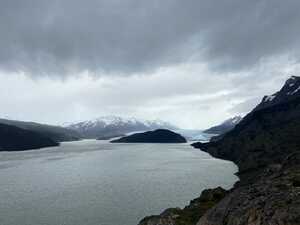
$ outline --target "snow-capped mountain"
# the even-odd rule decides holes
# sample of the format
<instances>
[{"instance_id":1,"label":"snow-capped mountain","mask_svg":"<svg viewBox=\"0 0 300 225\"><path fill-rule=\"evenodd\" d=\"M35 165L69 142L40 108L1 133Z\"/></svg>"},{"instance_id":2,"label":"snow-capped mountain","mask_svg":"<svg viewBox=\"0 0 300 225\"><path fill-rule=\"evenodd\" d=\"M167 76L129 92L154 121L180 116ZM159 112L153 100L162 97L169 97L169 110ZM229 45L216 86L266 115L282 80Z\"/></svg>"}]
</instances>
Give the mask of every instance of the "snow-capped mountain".
<instances>
[{"instance_id":1,"label":"snow-capped mountain","mask_svg":"<svg viewBox=\"0 0 300 225\"><path fill-rule=\"evenodd\" d=\"M300 77L296 76L291 76L285 83L283 87L279 91L272 95L266 96L263 97L262 101L254 110L254 111L258 110L271 106L279 104L283 102L290 101L300 96Z\"/></svg>"},{"instance_id":2,"label":"snow-capped mountain","mask_svg":"<svg viewBox=\"0 0 300 225\"><path fill-rule=\"evenodd\" d=\"M135 118L131 117L130 118L115 116L105 116L101 117L91 120L89 120L71 124L66 127L73 130L75 130L80 133L83 137L90 138L95 138L119 136L132 132L141 131L145 131L157 129L161 128L174 130L177 129L176 126L164 121L158 120L139 120Z\"/></svg>"},{"instance_id":3,"label":"snow-capped mountain","mask_svg":"<svg viewBox=\"0 0 300 225\"><path fill-rule=\"evenodd\" d=\"M233 117L224 121L224 122L219 125L215 126L212 127L203 131L205 133L212 134L216 134L220 135L225 133L229 131L235 127L242 119L242 117L240 116L237 116Z\"/></svg>"}]
</instances>

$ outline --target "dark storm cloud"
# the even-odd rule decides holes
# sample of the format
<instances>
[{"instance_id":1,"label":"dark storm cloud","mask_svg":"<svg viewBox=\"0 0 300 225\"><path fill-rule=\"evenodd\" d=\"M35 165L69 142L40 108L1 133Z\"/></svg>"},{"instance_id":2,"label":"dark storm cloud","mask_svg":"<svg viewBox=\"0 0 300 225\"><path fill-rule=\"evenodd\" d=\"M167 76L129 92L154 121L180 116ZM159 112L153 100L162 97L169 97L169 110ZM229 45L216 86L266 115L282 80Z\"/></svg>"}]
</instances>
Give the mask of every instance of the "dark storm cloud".
<instances>
[{"instance_id":1,"label":"dark storm cloud","mask_svg":"<svg viewBox=\"0 0 300 225\"><path fill-rule=\"evenodd\" d=\"M71 0L0 0L0 65L1 69L26 71L32 74L67 74L79 72L85 70L128 74L138 72L142 72L191 60L207 62L209 66L223 70L232 70L248 68L265 59L285 54L296 60L299 59L300 11L300 0L253 0L249 1L233 0L183 0L91 0L87 1Z\"/></svg>"}]
</instances>

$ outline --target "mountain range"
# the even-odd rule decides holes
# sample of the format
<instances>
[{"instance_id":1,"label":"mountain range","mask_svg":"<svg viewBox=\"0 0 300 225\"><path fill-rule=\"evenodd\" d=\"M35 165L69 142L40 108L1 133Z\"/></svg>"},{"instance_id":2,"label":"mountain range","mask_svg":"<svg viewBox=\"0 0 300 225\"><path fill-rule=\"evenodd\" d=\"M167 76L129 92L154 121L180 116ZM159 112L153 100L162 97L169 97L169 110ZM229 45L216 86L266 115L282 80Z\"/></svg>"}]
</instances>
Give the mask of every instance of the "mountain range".
<instances>
[{"instance_id":1,"label":"mountain range","mask_svg":"<svg viewBox=\"0 0 300 225\"><path fill-rule=\"evenodd\" d=\"M128 118L117 116L104 116L93 120L89 120L71 124L67 125L66 128L73 130L77 132L82 136L86 138L107 139L107 137L116 137L124 135L133 132L154 130L164 128L162 129L166 129L175 130L179 128L167 122L159 120L141 120L134 118Z\"/></svg>"},{"instance_id":2,"label":"mountain range","mask_svg":"<svg viewBox=\"0 0 300 225\"><path fill-rule=\"evenodd\" d=\"M0 119L0 151L24 150L41 148L44 147L57 146L60 142L71 141L76 141L85 138L110 139L114 137L118 137L133 132L154 130L162 128L173 129L178 129L169 123L159 120L149 121L151 120L138 120L134 118L125 118L113 116L106 116L93 120L85 121L68 125L64 127L31 122L12 120L4 119Z\"/></svg>"}]
</instances>

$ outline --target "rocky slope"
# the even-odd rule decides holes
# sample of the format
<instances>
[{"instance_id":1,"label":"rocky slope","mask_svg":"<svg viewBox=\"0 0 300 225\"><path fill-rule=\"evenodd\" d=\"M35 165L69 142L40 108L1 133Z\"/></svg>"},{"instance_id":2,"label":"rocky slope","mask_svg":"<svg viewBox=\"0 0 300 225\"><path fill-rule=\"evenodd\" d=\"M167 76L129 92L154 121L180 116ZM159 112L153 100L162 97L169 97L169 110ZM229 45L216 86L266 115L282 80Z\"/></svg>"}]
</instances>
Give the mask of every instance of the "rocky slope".
<instances>
[{"instance_id":1,"label":"rocky slope","mask_svg":"<svg viewBox=\"0 0 300 225\"><path fill-rule=\"evenodd\" d=\"M51 139L34 132L16 127L14 126L4 124L0 124L0 151L19 151L23 150L36 149L46 147L56 146L60 144L52 140Z\"/></svg>"},{"instance_id":2,"label":"rocky slope","mask_svg":"<svg viewBox=\"0 0 300 225\"><path fill-rule=\"evenodd\" d=\"M176 133L169 130L163 129L157 129L159 130L150 131L142 133L138 133L124 137L121 138L116 140L110 141L113 143L187 143L186 139L179 134Z\"/></svg>"},{"instance_id":3,"label":"rocky slope","mask_svg":"<svg viewBox=\"0 0 300 225\"><path fill-rule=\"evenodd\" d=\"M246 184L238 185L221 201L213 208L209 210L205 215L201 217L197 224L198 225L219 225L223 224L230 225L300 225L300 156L298 152L289 156L279 164L271 164L256 176L256 180Z\"/></svg>"},{"instance_id":4,"label":"rocky slope","mask_svg":"<svg viewBox=\"0 0 300 225\"><path fill-rule=\"evenodd\" d=\"M15 126L24 129L32 131L40 134L51 139L56 142L71 141L75 141L80 139L81 137L78 132L77 132L73 130L64 128L59 126L55 126L31 122L18 121L14 120L0 119L0 123Z\"/></svg>"},{"instance_id":5,"label":"rocky slope","mask_svg":"<svg viewBox=\"0 0 300 225\"><path fill-rule=\"evenodd\" d=\"M234 161L239 167L239 172L240 182L236 183L234 188L228 192L224 198L217 204L205 213L195 212L194 216L201 214L197 223L191 224L204 225L300 225L300 97L297 90L300 90L300 77L292 77L285 83L284 87L271 98L264 97L261 103L251 112L232 130L225 134L222 138L215 142L203 143L195 143L193 146L207 152L216 157ZM155 225L179 225L174 218L170 221L154 223L152 224L150 219L148 224Z\"/></svg>"},{"instance_id":6,"label":"rocky slope","mask_svg":"<svg viewBox=\"0 0 300 225\"><path fill-rule=\"evenodd\" d=\"M145 121L134 118L129 118L114 116L107 116L101 117L93 120L83 121L78 123L74 123L67 126L66 127L75 131L79 133L86 138L91 138L95 139L108 136L117 136L120 134L126 134L126 133L146 131L157 129L169 129L174 130L178 128L169 123L163 121L157 120L145 120Z\"/></svg>"},{"instance_id":7,"label":"rocky slope","mask_svg":"<svg viewBox=\"0 0 300 225\"><path fill-rule=\"evenodd\" d=\"M219 187L215 189L208 189L203 192L200 197L195 199L190 202L190 204L183 209L177 208L172 208L165 210L162 214L155 216L150 216L143 219L138 225L162 225L166 224L171 225L192 225L197 223L197 222L206 211L211 208L215 205L222 199L226 196L227 191Z\"/></svg>"}]
</instances>

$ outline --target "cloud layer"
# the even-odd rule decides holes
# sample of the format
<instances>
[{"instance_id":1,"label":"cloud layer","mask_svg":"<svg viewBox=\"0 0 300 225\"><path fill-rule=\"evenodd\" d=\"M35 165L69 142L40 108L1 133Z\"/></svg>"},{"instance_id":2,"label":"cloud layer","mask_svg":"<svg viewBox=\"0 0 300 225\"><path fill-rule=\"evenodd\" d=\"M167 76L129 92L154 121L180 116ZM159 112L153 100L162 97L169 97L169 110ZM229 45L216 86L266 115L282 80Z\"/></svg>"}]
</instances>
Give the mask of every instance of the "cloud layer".
<instances>
[{"instance_id":1,"label":"cloud layer","mask_svg":"<svg viewBox=\"0 0 300 225\"><path fill-rule=\"evenodd\" d=\"M13 0L5 0L0 2L0 69L12 71L25 71L33 76L44 75L54 75L63 76L77 73L88 70L100 74L119 74L126 75L134 73L145 73L184 62L205 62L210 67L222 72L248 69L270 58L285 55L295 60L299 60L300 11L300 2L296 0L257 0L247 1L227 0L223 1L215 0L163 0L91 0L87 1L73 0L29 0L25 1Z\"/></svg>"},{"instance_id":2,"label":"cloud layer","mask_svg":"<svg viewBox=\"0 0 300 225\"><path fill-rule=\"evenodd\" d=\"M300 1L296 0L189 0L185 1L179 0L50 0L1 0L0 5L0 96L1 109L0 117L51 123L60 123L112 114L124 116L135 116L146 119L164 119L183 127L196 128L205 128L237 114L245 114L255 106L262 96L277 91L290 74L299 75L300 61Z\"/></svg>"},{"instance_id":3,"label":"cloud layer","mask_svg":"<svg viewBox=\"0 0 300 225\"><path fill-rule=\"evenodd\" d=\"M300 65L295 65L280 61L280 63L270 63L252 71L241 74L232 73L220 76L210 72L206 66L199 64L193 64L179 65L171 68L160 70L150 75L144 76L133 75L129 78L116 76L112 77L104 76L97 78L86 72L74 77L69 77L64 80L54 79L45 77L34 80L24 74L0 74L1 85L0 92L1 111L0 117L7 117L13 119L25 120L56 124L90 119L105 115L133 116L144 119L162 119L173 123L181 127L198 129L205 128L220 122L231 116L247 113L258 103L264 94L271 94L279 89L289 74L300 70ZM264 74L258 77L257 74Z\"/></svg>"}]
</instances>

